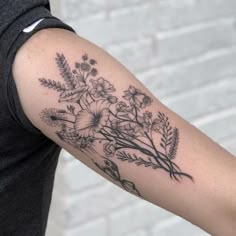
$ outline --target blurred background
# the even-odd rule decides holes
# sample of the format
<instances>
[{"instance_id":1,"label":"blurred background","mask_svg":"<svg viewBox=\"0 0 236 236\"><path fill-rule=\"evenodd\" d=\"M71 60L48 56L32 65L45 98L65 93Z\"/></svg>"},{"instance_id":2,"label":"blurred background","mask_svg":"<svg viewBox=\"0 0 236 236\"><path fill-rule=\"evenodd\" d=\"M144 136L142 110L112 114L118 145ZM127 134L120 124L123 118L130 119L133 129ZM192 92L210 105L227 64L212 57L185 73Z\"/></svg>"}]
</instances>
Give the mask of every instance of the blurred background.
<instances>
[{"instance_id":1,"label":"blurred background","mask_svg":"<svg viewBox=\"0 0 236 236\"><path fill-rule=\"evenodd\" d=\"M78 34L88 39L106 50L125 65L132 72L165 104L184 118L196 126L221 145L236 155L236 0L230 0L116 0L51 0L54 15L58 17L73 27ZM55 184L47 231L47 236L186 236L203 236L207 235L197 227L178 217L156 206L132 196L101 177L63 151L61 155L56 175Z\"/></svg>"}]
</instances>

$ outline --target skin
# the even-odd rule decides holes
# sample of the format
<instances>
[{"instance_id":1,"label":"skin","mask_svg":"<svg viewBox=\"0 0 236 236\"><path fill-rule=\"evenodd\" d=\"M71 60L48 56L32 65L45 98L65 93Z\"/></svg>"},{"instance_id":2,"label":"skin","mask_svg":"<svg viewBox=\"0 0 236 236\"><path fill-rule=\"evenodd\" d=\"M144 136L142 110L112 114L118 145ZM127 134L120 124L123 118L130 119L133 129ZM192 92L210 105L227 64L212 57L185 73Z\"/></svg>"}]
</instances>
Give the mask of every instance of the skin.
<instances>
[{"instance_id":1,"label":"skin","mask_svg":"<svg viewBox=\"0 0 236 236\"><path fill-rule=\"evenodd\" d=\"M35 34L21 47L16 56L13 66L13 73L23 110L31 122L47 136L70 153L77 159L110 181L124 189L177 215L182 217L213 235L234 236L236 231L236 200L235 196L236 192L235 180L236 176L236 160L234 156L222 148L201 132L165 106L149 92L147 88L136 79L125 67L99 47L71 32L61 29L44 29ZM119 100L129 104L130 100L123 98L126 91L132 86L140 91L152 100L151 104L138 111L140 115L146 111L151 112L156 118L159 111L167 117L171 127L178 130L178 142L173 143L176 153L171 161L186 175L177 175L178 179L171 177L169 172L163 168L154 168L143 165L137 165L135 161L130 162L119 159L116 152L114 156L107 156L104 152L104 144L111 141L106 138L112 134L110 130L100 143L98 138L93 147L95 153L76 146L76 142L70 143L65 139L59 137L58 133L61 129L60 123L55 126L47 122L48 109L64 110L68 112L67 106L72 105L76 107L76 114L69 117L74 121L82 109L79 104L71 101L60 101L62 94L54 89L50 89L47 83L47 79L66 84L60 73L60 69L55 60L57 53L64 56L71 69L74 69L75 62L83 62L82 56L86 54L97 61L96 68L100 74L91 78L97 80L101 76L116 89L111 93ZM155 148L161 152L165 151L160 145L161 134L153 131L153 137L149 139L143 135L136 134L136 142L140 147L146 143L152 146L152 152ZM147 161L149 156L128 145L124 150L134 158L133 154ZM77 120L77 125L71 122L73 130L81 134L82 121L80 116ZM115 167L116 178L103 169L111 164ZM108 106L111 111L115 111L115 103ZM97 137L98 133L93 129L90 136ZM92 82L87 84L93 89ZM157 165L154 158L153 163ZM44 84L41 78L45 79ZM108 160L107 165L104 160Z\"/></svg>"}]
</instances>

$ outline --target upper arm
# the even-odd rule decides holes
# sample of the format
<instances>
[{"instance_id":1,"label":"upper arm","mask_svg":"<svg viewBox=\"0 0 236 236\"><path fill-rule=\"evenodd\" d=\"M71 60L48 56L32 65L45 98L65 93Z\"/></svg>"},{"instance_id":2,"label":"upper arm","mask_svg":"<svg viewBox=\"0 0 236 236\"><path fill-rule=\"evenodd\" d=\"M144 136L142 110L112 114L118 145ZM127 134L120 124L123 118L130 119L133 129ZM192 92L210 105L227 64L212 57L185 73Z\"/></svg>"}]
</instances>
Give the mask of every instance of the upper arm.
<instances>
[{"instance_id":1,"label":"upper arm","mask_svg":"<svg viewBox=\"0 0 236 236\"><path fill-rule=\"evenodd\" d=\"M21 48L16 57L13 67L13 72L23 109L30 121L47 136L64 148L85 164L124 189L179 215L207 230L212 233L215 226L212 222L222 220L222 218L230 218L230 203L234 207L236 203L231 199L236 191L235 187L230 188L224 185L232 183L235 176L235 161L232 156L163 105L126 69L113 58L96 46L70 32L63 30L52 29L41 31L35 35ZM225 228L225 222L215 228ZM215 215L216 211L223 216Z\"/></svg>"}]
</instances>

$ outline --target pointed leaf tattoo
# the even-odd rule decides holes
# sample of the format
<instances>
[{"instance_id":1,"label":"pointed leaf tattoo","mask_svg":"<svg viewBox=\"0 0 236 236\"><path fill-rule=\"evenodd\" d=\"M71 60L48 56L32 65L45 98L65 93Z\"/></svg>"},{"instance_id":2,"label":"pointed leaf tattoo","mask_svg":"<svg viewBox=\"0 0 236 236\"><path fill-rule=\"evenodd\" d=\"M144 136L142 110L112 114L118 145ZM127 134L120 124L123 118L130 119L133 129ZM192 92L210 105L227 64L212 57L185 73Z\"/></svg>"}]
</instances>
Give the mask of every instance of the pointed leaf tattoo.
<instances>
[{"instance_id":1,"label":"pointed leaf tattoo","mask_svg":"<svg viewBox=\"0 0 236 236\"><path fill-rule=\"evenodd\" d=\"M65 81L69 89L74 89L76 85L76 80L75 82L74 76L71 71L70 67L64 55L65 54L61 54L57 53L56 60L57 65L60 71L60 73L62 77Z\"/></svg>"},{"instance_id":2,"label":"pointed leaf tattoo","mask_svg":"<svg viewBox=\"0 0 236 236\"><path fill-rule=\"evenodd\" d=\"M64 92L66 89L65 85L60 83L61 82L57 82L53 80L48 79L48 80L44 78L40 78L39 80L41 83L41 85L50 89L53 89L59 92Z\"/></svg>"}]
</instances>

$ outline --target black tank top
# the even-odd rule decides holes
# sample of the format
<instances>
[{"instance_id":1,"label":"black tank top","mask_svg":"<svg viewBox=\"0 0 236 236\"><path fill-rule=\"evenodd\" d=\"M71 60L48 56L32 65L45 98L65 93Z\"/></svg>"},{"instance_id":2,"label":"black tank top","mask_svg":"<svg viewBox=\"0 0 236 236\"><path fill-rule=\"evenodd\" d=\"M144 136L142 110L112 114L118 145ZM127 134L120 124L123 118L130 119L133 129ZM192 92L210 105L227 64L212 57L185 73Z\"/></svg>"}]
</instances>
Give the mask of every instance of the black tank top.
<instances>
[{"instance_id":1,"label":"black tank top","mask_svg":"<svg viewBox=\"0 0 236 236\"><path fill-rule=\"evenodd\" d=\"M49 1L43 0L0 0L0 236L43 236L45 233L52 192L55 172L60 151L60 147L40 132L26 117L22 109L12 74L12 64L17 51L27 39L40 29L47 28L62 28L75 32L72 28L50 14L50 10ZM42 18L45 18L31 32L27 33L22 31L28 26Z\"/></svg>"}]
</instances>

